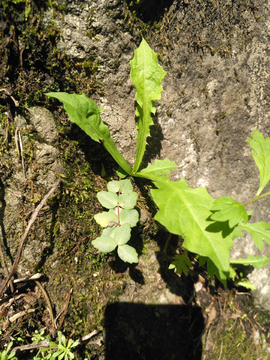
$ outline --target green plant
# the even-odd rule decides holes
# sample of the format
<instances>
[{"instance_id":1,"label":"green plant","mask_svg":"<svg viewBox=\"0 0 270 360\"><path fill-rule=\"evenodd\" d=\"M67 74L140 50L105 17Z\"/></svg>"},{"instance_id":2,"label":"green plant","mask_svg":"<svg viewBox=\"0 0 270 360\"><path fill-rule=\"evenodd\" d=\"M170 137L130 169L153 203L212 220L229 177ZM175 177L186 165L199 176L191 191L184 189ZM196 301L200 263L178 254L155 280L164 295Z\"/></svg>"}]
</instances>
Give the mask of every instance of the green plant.
<instances>
[{"instance_id":1,"label":"green plant","mask_svg":"<svg viewBox=\"0 0 270 360\"><path fill-rule=\"evenodd\" d=\"M35 330L35 334L34 335L31 339L32 340L34 344L38 344L40 342L45 340L46 339L50 340L50 336L49 335L45 336L45 331L44 329L39 332L38 330ZM38 352L34 357L33 360L50 359L52 355L50 352L48 354L49 348L50 347L43 347L45 348L40 348Z\"/></svg>"},{"instance_id":2,"label":"green plant","mask_svg":"<svg viewBox=\"0 0 270 360\"><path fill-rule=\"evenodd\" d=\"M79 345L79 340L74 341L71 339L67 340L65 336L63 335L61 331L58 331L58 343L51 341L49 342L48 347L43 347L39 349L38 353L34 356L33 360L43 360L56 359L60 360L63 359L65 360L74 359L75 355L73 354L72 350ZM15 351L13 351L9 354L10 351L13 345L13 342L10 342L8 345L6 350L0 352L0 360L19 360L15 355ZM32 338L33 344L38 344L43 341L47 339L48 341L51 340L50 335L44 335L46 331L42 330L40 332L36 330L34 335Z\"/></svg>"},{"instance_id":3,"label":"green plant","mask_svg":"<svg viewBox=\"0 0 270 360\"><path fill-rule=\"evenodd\" d=\"M74 341L71 339L67 341L65 336L63 335L61 331L58 331L58 344L54 342L50 342L50 347L56 347L57 351L52 355L52 358L56 358L60 360L63 359L65 360L74 359L74 354L73 354L71 349L74 348L79 345L79 341L78 340Z\"/></svg>"},{"instance_id":4,"label":"green plant","mask_svg":"<svg viewBox=\"0 0 270 360\"><path fill-rule=\"evenodd\" d=\"M13 342L10 342L7 347L7 349L2 351L1 353L0 351L0 360L18 360L18 359L15 355L15 351L13 351L9 354L10 351L13 345Z\"/></svg>"},{"instance_id":5,"label":"green plant","mask_svg":"<svg viewBox=\"0 0 270 360\"><path fill-rule=\"evenodd\" d=\"M46 95L62 101L71 121L77 124L94 140L102 143L119 165L117 175L124 179L127 175L151 180L155 186L150 192L159 210L154 218L170 232L182 236L184 240L183 247L188 251L199 255L199 265L206 264L210 277L216 276L225 285L228 277L235 277L232 270L236 260L230 261L230 250L234 238L244 236L243 231L249 232L257 246L262 251L264 240L270 244L270 225L264 222L250 223L252 212L245 210L246 206L270 193L260 194L270 179L270 138L265 139L256 129L252 135L253 139L248 139L249 143L253 150L252 154L260 172L260 187L255 197L245 204L241 204L230 197L222 197L216 200L203 188L191 189L184 178L177 181L171 181L169 176L171 169L177 168L176 163L167 159L157 161L140 170L141 163L146 149L147 139L150 135L149 127L153 124L151 114L155 114L156 110L154 100L160 100L162 90L161 83L166 73L157 62L157 56L143 39L130 63L131 67L131 79L136 88L136 98L137 102L136 115L138 119L137 126L138 131L136 160L133 169L119 152L110 136L109 128L102 122L100 115L102 111L93 100L87 98L85 94L80 95L63 93L50 93ZM190 263L186 252L182 257L178 256L173 264L179 273L185 272ZM265 257L249 257L245 259L238 259L239 263L246 265L251 264L257 267L263 266L269 259ZM114 217L117 224L113 230L105 229L101 237L116 230L119 225L119 218ZM113 246L120 245L109 240ZM97 246L102 247L100 238ZM106 252L110 249L106 247Z\"/></svg>"},{"instance_id":6,"label":"green plant","mask_svg":"<svg viewBox=\"0 0 270 360\"><path fill-rule=\"evenodd\" d=\"M63 359L65 360L74 359L75 355L73 354L72 349L79 345L79 340L73 341L71 338L67 341L65 336L63 335L61 331L58 331L58 343L51 341L49 342L49 346L47 347L40 348L38 352L34 357L33 360L43 360L56 359L60 360ZM39 333L36 329L35 334L32 338L33 343L38 343L46 339L50 340L50 335L44 336L44 329Z\"/></svg>"},{"instance_id":7,"label":"green plant","mask_svg":"<svg viewBox=\"0 0 270 360\"><path fill-rule=\"evenodd\" d=\"M138 195L133 189L132 185L129 179L118 181L110 181L108 184L108 191L102 191L97 194L98 199L103 207L109 209L109 211L100 213L94 216L95 220L104 228L102 235L92 242L94 246L102 252L112 252L117 246L117 251L120 258L124 261L131 263L138 262L138 255L135 249L127 244L131 235L131 227L135 227L139 219L139 213L133 208L136 206Z\"/></svg>"},{"instance_id":8,"label":"green plant","mask_svg":"<svg viewBox=\"0 0 270 360\"><path fill-rule=\"evenodd\" d=\"M21 3L25 3L25 12L24 17L25 15L25 20L27 20L29 15L31 11L31 0L11 0L12 3L16 4ZM8 3L4 3L4 7L8 6Z\"/></svg>"}]
</instances>

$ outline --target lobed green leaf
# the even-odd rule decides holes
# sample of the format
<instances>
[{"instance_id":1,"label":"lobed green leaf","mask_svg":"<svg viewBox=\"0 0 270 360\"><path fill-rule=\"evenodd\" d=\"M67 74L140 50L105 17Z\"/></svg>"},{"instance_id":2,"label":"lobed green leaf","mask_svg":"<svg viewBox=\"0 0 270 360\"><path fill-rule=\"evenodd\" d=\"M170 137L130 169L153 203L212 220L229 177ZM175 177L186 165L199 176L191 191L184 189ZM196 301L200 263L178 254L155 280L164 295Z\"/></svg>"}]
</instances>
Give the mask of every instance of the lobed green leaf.
<instances>
[{"instance_id":1,"label":"lobed green leaf","mask_svg":"<svg viewBox=\"0 0 270 360\"><path fill-rule=\"evenodd\" d=\"M119 200L118 198L119 203L119 207L120 206L124 209L133 209L136 205L138 197L138 194L135 192L132 192L128 193L124 193L119 195Z\"/></svg>"},{"instance_id":2,"label":"lobed green leaf","mask_svg":"<svg viewBox=\"0 0 270 360\"><path fill-rule=\"evenodd\" d=\"M52 92L45 94L49 97L57 98L59 100L64 104L64 107L68 114L71 121L75 123L90 136L93 140L98 142L110 136L110 133L108 128L102 121L99 114L105 110L99 108L95 102L91 99L87 97L84 93L80 95L74 94L70 94L63 92Z\"/></svg>"},{"instance_id":3,"label":"lobed green leaf","mask_svg":"<svg viewBox=\"0 0 270 360\"><path fill-rule=\"evenodd\" d=\"M114 235L116 230L118 226L119 225L115 225L115 226L104 228L106 229L103 229L102 235L109 236L114 239Z\"/></svg>"},{"instance_id":4,"label":"lobed green leaf","mask_svg":"<svg viewBox=\"0 0 270 360\"><path fill-rule=\"evenodd\" d=\"M167 177L161 176L154 174L143 174L143 176L153 180L157 188L150 191L152 196L159 209L159 210L154 218L167 228L170 233L181 235L184 239L183 246L189 251L206 257L212 260L218 270L218 276L222 282L229 273L229 252L235 234L233 230L229 228L227 222L221 223L214 223L209 220L212 214L210 210L213 206L214 200L207 192L206 188L191 189L184 179L177 181L172 181ZM142 176L142 174L138 173L134 176Z\"/></svg>"},{"instance_id":5,"label":"lobed green leaf","mask_svg":"<svg viewBox=\"0 0 270 360\"><path fill-rule=\"evenodd\" d=\"M170 171L173 169L179 168L175 162L168 160L170 159L158 160L159 159L155 160L154 164L150 164L145 168L140 171L140 174L145 174L149 173L161 175L170 174Z\"/></svg>"},{"instance_id":6,"label":"lobed green leaf","mask_svg":"<svg viewBox=\"0 0 270 360\"><path fill-rule=\"evenodd\" d=\"M153 100L160 100L162 90L161 82L166 73L158 63L157 58L157 54L152 50L144 39L143 39L138 49L135 50L134 57L130 62L131 70L130 77L136 89L136 95L135 95L138 105L136 108L136 115L138 119L137 127L138 131L137 140L137 150L136 159L133 171L134 173L138 171L140 165L145 151L147 137L150 136L150 126L153 125L153 121L151 117L151 113L155 115L156 107Z\"/></svg>"},{"instance_id":7,"label":"lobed green leaf","mask_svg":"<svg viewBox=\"0 0 270 360\"><path fill-rule=\"evenodd\" d=\"M241 273L240 274L240 278L237 278L237 274L235 270L231 265L230 268L230 277L233 281L235 283L240 286L244 287L251 290L255 290L256 289L253 284L252 284L248 281L243 279L243 277Z\"/></svg>"},{"instance_id":8,"label":"lobed green leaf","mask_svg":"<svg viewBox=\"0 0 270 360\"><path fill-rule=\"evenodd\" d=\"M265 222L256 222L258 223L253 223L239 224L238 227L239 230L244 230L250 234L254 242L260 251L262 251L264 246L263 240L270 244L270 231L265 229L270 229L270 224L269 224Z\"/></svg>"},{"instance_id":9,"label":"lobed green leaf","mask_svg":"<svg viewBox=\"0 0 270 360\"><path fill-rule=\"evenodd\" d=\"M207 261L207 271L210 278L211 280L215 274L215 276L216 276L221 283L225 286L227 285L227 278L229 277L229 273L226 272L226 273L216 266L211 259L208 258ZM230 273L230 270L229 271Z\"/></svg>"},{"instance_id":10,"label":"lobed green leaf","mask_svg":"<svg viewBox=\"0 0 270 360\"><path fill-rule=\"evenodd\" d=\"M119 183L119 189L121 193L126 193L133 192L133 187L131 182L130 179L125 179L127 180L120 180Z\"/></svg>"},{"instance_id":11,"label":"lobed green leaf","mask_svg":"<svg viewBox=\"0 0 270 360\"><path fill-rule=\"evenodd\" d=\"M229 262L232 264L237 264L246 265L244 266L252 265L256 268L258 269L266 265L270 259L268 257L264 256L255 256L248 254L246 259L238 258L240 259L234 259Z\"/></svg>"},{"instance_id":12,"label":"lobed green leaf","mask_svg":"<svg viewBox=\"0 0 270 360\"><path fill-rule=\"evenodd\" d=\"M133 192L133 187L131 182L130 179L125 179L127 180L123 180L117 181L115 180L108 182L107 186L108 190L108 191L118 193L116 192L126 193Z\"/></svg>"},{"instance_id":13,"label":"lobed green leaf","mask_svg":"<svg viewBox=\"0 0 270 360\"><path fill-rule=\"evenodd\" d=\"M236 283L238 285L246 288L247 289L252 290L256 290L256 288L250 281L246 280L237 280Z\"/></svg>"},{"instance_id":14,"label":"lobed green leaf","mask_svg":"<svg viewBox=\"0 0 270 360\"><path fill-rule=\"evenodd\" d=\"M110 181L107 183L107 187L108 191L115 193L118 193L120 189L120 181L112 180L114 181Z\"/></svg>"},{"instance_id":15,"label":"lobed green leaf","mask_svg":"<svg viewBox=\"0 0 270 360\"><path fill-rule=\"evenodd\" d=\"M114 239L116 244L118 245L122 245L126 244L129 240L131 235L131 229L129 224L126 223L122 225L118 227L117 227L114 233Z\"/></svg>"},{"instance_id":16,"label":"lobed green leaf","mask_svg":"<svg viewBox=\"0 0 270 360\"><path fill-rule=\"evenodd\" d=\"M107 212L104 212L94 215L94 218L99 225L103 227L106 227L111 225L115 223L117 224L118 222L118 218L114 211L111 210Z\"/></svg>"},{"instance_id":17,"label":"lobed green leaf","mask_svg":"<svg viewBox=\"0 0 270 360\"><path fill-rule=\"evenodd\" d=\"M170 264L169 269L175 269L178 274L181 275L182 275L183 272L187 277L188 275L189 269L192 265L192 264L188 256L187 252L186 250L183 254L175 256L175 260Z\"/></svg>"},{"instance_id":18,"label":"lobed green leaf","mask_svg":"<svg viewBox=\"0 0 270 360\"><path fill-rule=\"evenodd\" d=\"M253 150L252 149L251 153L258 168L260 173L260 185L258 190L256 194L258 196L266 186L270 179L270 139L268 138L264 139L263 135L258 131L254 130L252 134L253 139L248 138L249 145L251 146Z\"/></svg>"},{"instance_id":19,"label":"lobed green leaf","mask_svg":"<svg viewBox=\"0 0 270 360\"><path fill-rule=\"evenodd\" d=\"M216 211L211 217L212 220L224 222L222 221L229 221L229 227L232 228L242 221L247 224L248 219L248 215L243 204L240 203L228 196L224 196L226 197L221 197L215 200L213 205L211 209L212 211Z\"/></svg>"},{"instance_id":20,"label":"lobed green leaf","mask_svg":"<svg viewBox=\"0 0 270 360\"><path fill-rule=\"evenodd\" d=\"M130 210L124 209L120 211L120 223L121 225L125 224L129 224L130 228L131 227L137 226L136 225L139 220L139 215L137 210L134 209Z\"/></svg>"}]
</instances>

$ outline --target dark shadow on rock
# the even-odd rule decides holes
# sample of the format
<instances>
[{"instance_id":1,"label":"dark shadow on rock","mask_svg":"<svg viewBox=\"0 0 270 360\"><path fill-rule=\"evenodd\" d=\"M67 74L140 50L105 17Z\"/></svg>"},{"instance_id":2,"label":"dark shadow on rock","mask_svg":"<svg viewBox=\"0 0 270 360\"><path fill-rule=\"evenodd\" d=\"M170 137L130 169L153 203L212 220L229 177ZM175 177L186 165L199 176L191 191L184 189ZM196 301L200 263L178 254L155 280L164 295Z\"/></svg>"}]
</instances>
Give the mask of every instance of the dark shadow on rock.
<instances>
[{"instance_id":1,"label":"dark shadow on rock","mask_svg":"<svg viewBox=\"0 0 270 360\"><path fill-rule=\"evenodd\" d=\"M168 238L170 236L168 232L164 231L160 231L157 236L156 240L161 250L156 254L158 261L160 265L159 272L163 280L165 281L170 292L178 296L182 297L186 304L196 304L196 293L194 288L194 284L198 281L198 274L195 272L189 272L188 276L182 273L181 277L175 273L173 269L169 269L169 265L173 262L175 254L177 254L176 249L179 248L179 237L173 234L170 239L168 244L165 245ZM166 245L167 247L165 250Z\"/></svg>"},{"instance_id":2,"label":"dark shadow on rock","mask_svg":"<svg viewBox=\"0 0 270 360\"><path fill-rule=\"evenodd\" d=\"M138 269L136 268L137 264L138 263L133 263L131 264L123 261L118 257L117 250L115 251L114 252L114 260L110 261L109 264L113 271L117 273L123 273L127 271L128 268L129 272L129 275L133 281L134 281L139 284L144 285L145 283L144 278L142 272ZM143 241L141 237L137 227L135 227L134 229L133 227L131 234L131 238L127 244L135 248L139 256L142 254L143 246Z\"/></svg>"},{"instance_id":3,"label":"dark shadow on rock","mask_svg":"<svg viewBox=\"0 0 270 360\"><path fill-rule=\"evenodd\" d=\"M100 176L102 172L102 166L104 166L106 173L105 178L115 176L115 172L119 166L102 144L97 142L93 140L82 130L75 124L71 124L70 132L67 135L71 141L77 141L80 148L83 152L85 156L85 160L89 163L94 174Z\"/></svg>"},{"instance_id":4,"label":"dark shadow on rock","mask_svg":"<svg viewBox=\"0 0 270 360\"><path fill-rule=\"evenodd\" d=\"M193 264L192 269L189 269L187 277L183 272L180 277L173 269L169 269L169 265L174 261L176 255L182 253L184 249L182 246L183 240L180 236L174 235L170 235L163 226L155 238L161 250L156 253L157 259L160 265L159 272L163 280L165 281L170 292L183 298L184 302L189 305L197 303L197 293L194 286L199 281L199 276L204 279L204 286L208 289L211 296L216 296L218 288L224 288L224 286L217 278L214 283L210 281L207 269L207 265L200 266L198 261L194 261ZM234 283L229 281L226 288L230 289L234 287ZM188 253L188 256L191 262L196 254ZM168 236L170 239L168 243L167 242ZM201 295L200 297L200 303L201 301Z\"/></svg>"},{"instance_id":5,"label":"dark shadow on rock","mask_svg":"<svg viewBox=\"0 0 270 360\"><path fill-rule=\"evenodd\" d=\"M91 166L91 168L95 175L101 175L102 171L102 166L104 166L106 172L105 179L108 178L108 179L115 175L115 171L119 168L119 166L102 144L98 143L93 140L82 130L75 124L70 124L70 131L66 135L69 137L70 141L78 141L78 145L85 155L86 162L87 160ZM141 165L140 164L140 169L145 168L154 159L159 158L162 146L161 142L164 138L161 127L158 122L158 112L152 117L154 125L150 126L150 135L147 139L147 143L146 148ZM134 112L136 107L136 102L134 106ZM125 153L121 155L125 157ZM136 155L134 152L134 159Z\"/></svg>"},{"instance_id":6,"label":"dark shadow on rock","mask_svg":"<svg viewBox=\"0 0 270 360\"><path fill-rule=\"evenodd\" d=\"M163 17L166 12L170 7L173 4L174 0L152 0L140 1L137 3L136 1L128 0L127 3L129 8L132 12L134 11L136 12L136 16L142 20L143 22L147 23L156 21L157 23Z\"/></svg>"},{"instance_id":7,"label":"dark shadow on rock","mask_svg":"<svg viewBox=\"0 0 270 360\"><path fill-rule=\"evenodd\" d=\"M118 255L116 251L114 254L114 260L110 261L109 265L113 271L117 274L125 273L128 269L129 271L129 275L132 280L138 284L143 285L145 284L144 276L140 270L136 268L137 264L138 263L127 263L121 260Z\"/></svg>"},{"instance_id":8,"label":"dark shadow on rock","mask_svg":"<svg viewBox=\"0 0 270 360\"><path fill-rule=\"evenodd\" d=\"M201 308L197 306L177 305L152 305L129 303L114 303L107 305L105 313L105 324L106 338L105 349L106 355L105 360L111 360L156 359L169 360L173 359L178 360L200 360L202 356L202 343L201 339L204 329L204 320Z\"/></svg>"},{"instance_id":9,"label":"dark shadow on rock","mask_svg":"<svg viewBox=\"0 0 270 360\"><path fill-rule=\"evenodd\" d=\"M147 139L147 144L146 149L140 168L145 168L150 162L151 164L151 160L158 158L160 156L160 152L162 147L161 142L164 138L162 131L162 129L158 122L158 113L156 112L155 116L152 117L154 124L155 125L150 126L150 135Z\"/></svg>"},{"instance_id":10,"label":"dark shadow on rock","mask_svg":"<svg viewBox=\"0 0 270 360\"><path fill-rule=\"evenodd\" d=\"M168 270L169 266L173 261L176 254L182 251L180 236L170 234L160 223L159 226L159 231L153 238L157 243L160 250L156 254L156 256L160 266L158 271L164 281L165 281L170 292L178 296L182 297L186 304L196 303L196 293L193 285L198 281L198 270L190 271L187 277L183 273L180 278L173 270ZM147 183L152 184L146 179L136 179L136 183L146 201L148 208L151 210L153 217L156 211L156 207L149 193L145 189L145 184ZM137 243L132 244L140 255L141 253L140 248L138 252ZM170 238L167 245L166 244L169 236ZM137 282L135 278L132 279Z\"/></svg>"}]
</instances>

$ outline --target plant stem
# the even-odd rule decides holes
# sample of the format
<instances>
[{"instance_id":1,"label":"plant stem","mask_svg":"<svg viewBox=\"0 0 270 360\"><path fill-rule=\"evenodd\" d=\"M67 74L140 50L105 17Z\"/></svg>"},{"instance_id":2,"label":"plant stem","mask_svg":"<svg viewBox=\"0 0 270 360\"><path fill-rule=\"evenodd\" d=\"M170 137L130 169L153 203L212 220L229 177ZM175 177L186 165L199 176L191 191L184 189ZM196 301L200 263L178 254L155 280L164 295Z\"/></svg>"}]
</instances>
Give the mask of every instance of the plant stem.
<instances>
[{"instance_id":1,"label":"plant stem","mask_svg":"<svg viewBox=\"0 0 270 360\"><path fill-rule=\"evenodd\" d=\"M117 205L117 210L118 222L118 226L120 226L120 216L119 203ZM120 183L121 179L120 176L118 180ZM120 193L120 189L118 192L118 196L119 196L121 192Z\"/></svg>"},{"instance_id":2,"label":"plant stem","mask_svg":"<svg viewBox=\"0 0 270 360\"><path fill-rule=\"evenodd\" d=\"M131 174L132 170L128 163L117 149L113 140L109 137L102 140L103 145L105 148L110 154L118 164L125 172L127 174Z\"/></svg>"},{"instance_id":3,"label":"plant stem","mask_svg":"<svg viewBox=\"0 0 270 360\"><path fill-rule=\"evenodd\" d=\"M245 206L245 207L250 204L266 196L270 195L270 192L263 194L259 196L256 195L255 197L243 205Z\"/></svg>"}]
</instances>

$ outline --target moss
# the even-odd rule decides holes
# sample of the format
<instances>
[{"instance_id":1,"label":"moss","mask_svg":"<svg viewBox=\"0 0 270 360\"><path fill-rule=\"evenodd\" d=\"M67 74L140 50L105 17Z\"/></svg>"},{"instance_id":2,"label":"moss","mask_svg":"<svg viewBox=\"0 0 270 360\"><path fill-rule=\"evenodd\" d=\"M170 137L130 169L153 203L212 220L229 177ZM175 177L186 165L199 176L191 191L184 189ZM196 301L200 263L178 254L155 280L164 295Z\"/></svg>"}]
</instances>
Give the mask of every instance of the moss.
<instances>
[{"instance_id":1,"label":"moss","mask_svg":"<svg viewBox=\"0 0 270 360\"><path fill-rule=\"evenodd\" d=\"M231 319L224 322L218 329L218 330L210 328L208 333L207 333L205 346L207 347L207 343L212 342L211 351L204 350L204 356L209 360L223 359L224 360L234 360L243 359L256 360L265 356L268 358L268 354L263 343L263 338L260 343L255 343L258 341L254 339L252 332L249 334L246 333L241 318L237 319Z\"/></svg>"},{"instance_id":2,"label":"moss","mask_svg":"<svg viewBox=\"0 0 270 360\"><path fill-rule=\"evenodd\" d=\"M43 94L50 91L67 91L79 93L85 92L88 96L92 94L95 89L101 86L95 82L95 73L98 67L98 63L85 64L75 72L71 69L76 67L74 62L69 59L66 55L58 52L56 45L61 34L61 30L57 28L54 21L54 17L63 15L63 5L59 7L54 1L45 2L36 0L31 2L31 10L27 18L22 17L21 14L25 4L21 2L17 4L10 0L5 0L0 7L0 17L6 19L0 40L2 43L0 55L3 60L0 72L0 86L3 88L13 88L13 97L19 101L21 108L47 104L48 100ZM43 15L45 10L50 10L52 15L51 21L46 20L46 26L43 20ZM82 80L81 77L81 72L87 68L87 72L83 74Z\"/></svg>"},{"instance_id":3,"label":"moss","mask_svg":"<svg viewBox=\"0 0 270 360\"><path fill-rule=\"evenodd\" d=\"M184 64L190 54L197 53L201 59L207 52L213 55L216 53L223 57L227 57L231 56L235 32L240 29L243 48L252 40L252 34L247 30L246 23L246 16L247 12L253 15L256 22L259 17L259 8L255 1L244 0L239 3L234 3L232 6L227 3L218 4L214 1L207 2L194 0L182 1L176 5L169 1L160 1L157 7L156 1L141 1L137 3L133 1L126 0L125 20L129 32L135 36L139 33L142 36L151 44L153 42L158 49L155 49L159 56L159 60L164 62L165 65L170 65L170 50L174 49L176 44L183 49L184 55L182 60ZM204 31L205 35L202 39L202 31Z\"/></svg>"},{"instance_id":4,"label":"moss","mask_svg":"<svg viewBox=\"0 0 270 360\"><path fill-rule=\"evenodd\" d=\"M226 111L221 111L223 112L219 113L218 117L221 119L224 119L226 116Z\"/></svg>"}]
</instances>

